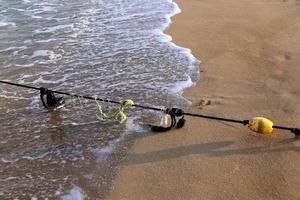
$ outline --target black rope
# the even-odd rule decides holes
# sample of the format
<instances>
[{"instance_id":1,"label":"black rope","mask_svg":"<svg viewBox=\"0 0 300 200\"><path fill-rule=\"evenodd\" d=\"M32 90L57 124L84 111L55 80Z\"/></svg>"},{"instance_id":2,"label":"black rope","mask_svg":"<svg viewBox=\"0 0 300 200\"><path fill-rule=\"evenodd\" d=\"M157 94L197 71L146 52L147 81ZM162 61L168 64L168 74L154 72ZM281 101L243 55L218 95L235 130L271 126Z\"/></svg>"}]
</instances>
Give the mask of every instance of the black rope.
<instances>
[{"instance_id":1,"label":"black rope","mask_svg":"<svg viewBox=\"0 0 300 200\"><path fill-rule=\"evenodd\" d=\"M74 97L87 99L92 100L98 100L98 101L110 103L117 104L121 105L122 103L123 102L113 101L115 100L103 99L98 97L94 97L85 95L71 94L73 93L59 91L51 90L48 89L48 91L58 94L60 94ZM2 83L15 86L31 89L37 90L41 90L41 88L25 85L21 84L13 83L5 81L0 80L0 83ZM135 104L131 106L133 106L134 107L151 110L160 111L165 111L165 109L152 107L148 106L141 105Z\"/></svg>"},{"instance_id":2,"label":"black rope","mask_svg":"<svg viewBox=\"0 0 300 200\"><path fill-rule=\"evenodd\" d=\"M13 83L5 81L0 80L0 82L5 84L12 85L25 88L31 89L40 90L40 88L30 86L21 84Z\"/></svg>"},{"instance_id":3,"label":"black rope","mask_svg":"<svg viewBox=\"0 0 300 200\"><path fill-rule=\"evenodd\" d=\"M192 117L196 117L214 120L222 121L241 124L246 125L249 123L249 120L240 120L227 118L211 116L207 115L197 114L191 113L187 113L180 109L176 108L171 108L171 112L175 114L175 116L180 116L187 115ZM48 90L51 92L64 95L80 98L83 98L93 100L97 100L102 102L106 102L121 105L123 103L117 101L95 97L83 95L73 94L66 92L57 91L53 90ZM170 108L166 109L160 108L141 105L137 104L133 104L132 106L135 107L150 110L159 111L167 113L170 112ZM288 130L295 134L296 136L300 136L300 128L295 128L280 126L275 126L274 124L273 128L275 129ZM41 88L26 85L14 83L9 82L0 80L0 83L26 88L31 89L37 90L41 90Z\"/></svg>"},{"instance_id":4,"label":"black rope","mask_svg":"<svg viewBox=\"0 0 300 200\"><path fill-rule=\"evenodd\" d=\"M230 122L235 123L239 123L245 125L247 125L249 121L250 120L239 120L226 118L211 116L203 115L199 114L189 113L184 112L184 115L186 115L190 116L203 118L215 120Z\"/></svg>"}]
</instances>

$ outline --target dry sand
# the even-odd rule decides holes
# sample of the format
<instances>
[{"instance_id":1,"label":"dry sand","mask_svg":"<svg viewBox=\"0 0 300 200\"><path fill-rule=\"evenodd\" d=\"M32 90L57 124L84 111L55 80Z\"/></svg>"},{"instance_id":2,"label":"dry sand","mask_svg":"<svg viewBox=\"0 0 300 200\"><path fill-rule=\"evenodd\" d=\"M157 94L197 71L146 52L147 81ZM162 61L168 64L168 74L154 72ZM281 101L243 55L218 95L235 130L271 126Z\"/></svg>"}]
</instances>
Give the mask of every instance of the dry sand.
<instances>
[{"instance_id":1,"label":"dry sand","mask_svg":"<svg viewBox=\"0 0 300 200\"><path fill-rule=\"evenodd\" d=\"M173 23L168 31L177 45L186 47L191 49L194 56L201 59L201 78L198 85L185 91L184 96L192 101L195 105L189 111L200 113L244 119L261 115L272 119L276 125L300 126L300 6L293 0L176 0L183 12L173 18ZM136 140L126 159L121 164L120 175L116 182L115 190L109 199L173 199L300 199L300 140L295 140L291 133L277 130L271 135L262 135L253 133L241 125L237 125L187 117L187 124L183 129L161 134L151 134ZM202 99L211 100L211 104L200 109L198 105Z\"/></svg>"}]
</instances>

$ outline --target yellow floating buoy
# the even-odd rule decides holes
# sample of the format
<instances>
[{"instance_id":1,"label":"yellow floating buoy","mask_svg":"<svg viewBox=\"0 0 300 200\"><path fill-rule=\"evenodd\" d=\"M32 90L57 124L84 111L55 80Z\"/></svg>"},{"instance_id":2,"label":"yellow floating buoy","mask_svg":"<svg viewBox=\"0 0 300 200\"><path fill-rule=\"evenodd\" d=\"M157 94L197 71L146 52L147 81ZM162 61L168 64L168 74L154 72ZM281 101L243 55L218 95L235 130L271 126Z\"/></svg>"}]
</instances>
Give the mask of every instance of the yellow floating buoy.
<instances>
[{"instance_id":1,"label":"yellow floating buoy","mask_svg":"<svg viewBox=\"0 0 300 200\"><path fill-rule=\"evenodd\" d=\"M122 102L122 106L125 106L123 107L127 108L134 105L134 104L133 100L129 99L127 99Z\"/></svg>"},{"instance_id":2,"label":"yellow floating buoy","mask_svg":"<svg viewBox=\"0 0 300 200\"><path fill-rule=\"evenodd\" d=\"M270 134L273 130L273 122L266 118L262 117L255 117L251 119L250 118L248 125L248 126L252 131L264 134Z\"/></svg>"}]
</instances>

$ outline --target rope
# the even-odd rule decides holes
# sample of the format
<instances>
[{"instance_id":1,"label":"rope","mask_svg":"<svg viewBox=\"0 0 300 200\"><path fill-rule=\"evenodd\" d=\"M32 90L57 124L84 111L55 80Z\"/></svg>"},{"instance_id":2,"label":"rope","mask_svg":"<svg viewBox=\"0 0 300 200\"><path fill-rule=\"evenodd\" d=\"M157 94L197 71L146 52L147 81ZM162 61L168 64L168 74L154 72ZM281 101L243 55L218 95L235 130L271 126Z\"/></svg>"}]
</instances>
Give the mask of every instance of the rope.
<instances>
[{"instance_id":1,"label":"rope","mask_svg":"<svg viewBox=\"0 0 300 200\"><path fill-rule=\"evenodd\" d=\"M193 113L183 112L183 110L177 108L167 109L160 108L142 105L137 104L133 104L132 107L140 108L148 110L159 111L164 112L166 113L171 112L175 114L175 116L181 116L185 115L189 116L194 117L209 119L213 120L222 121L233 123L237 123L245 125L248 125L249 121L250 120L241 120L226 118L213 116L198 114ZM115 100L103 99L98 97L94 97L85 95L71 94L71 93L52 90L48 90L51 92L55 93L74 97L87 99L116 104L122 105L123 102L113 101ZM274 124L273 128L278 129L284 130L288 130L295 134L296 136L300 136L300 128L296 128L280 126L275 126ZM14 83L9 82L0 80L0 83L11 85L15 86L20 87L37 90L41 90L41 88L26 85Z\"/></svg>"},{"instance_id":2,"label":"rope","mask_svg":"<svg viewBox=\"0 0 300 200\"><path fill-rule=\"evenodd\" d=\"M97 106L97 113L96 115L99 120L104 123L108 123L114 121L120 121L120 123L124 123L126 119L126 116L124 112L124 108L122 106L115 111L112 115L113 116L109 116L105 113L104 113L100 104L97 100L96 102Z\"/></svg>"},{"instance_id":3,"label":"rope","mask_svg":"<svg viewBox=\"0 0 300 200\"><path fill-rule=\"evenodd\" d=\"M189 113L184 112L184 115L188 115L189 116L203 118L215 120L222 121L230 122L235 123L244 124L242 125L247 125L249 121L250 120L239 120L226 118L211 116L203 115L199 114Z\"/></svg>"},{"instance_id":4,"label":"rope","mask_svg":"<svg viewBox=\"0 0 300 200\"><path fill-rule=\"evenodd\" d=\"M134 103L132 100L128 99L124 101L123 101L122 105L110 116L103 112L101 105L97 100L96 103L97 109L97 113L96 115L99 120L104 123L108 123L114 121L119 121L122 125L126 120L127 118L125 113L125 109L133 105Z\"/></svg>"},{"instance_id":5,"label":"rope","mask_svg":"<svg viewBox=\"0 0 300 200\"><path fill-rule=\"evenodd\" d=\"M98 101L110 103L122 105L122 102L114 101L115 100L104 99L97 97L96 98L91 96L83 95L73 94L66 92L51 90L48 89L49 91L54 93L59 94L70 96L78 98L82 98L92 100L96 100ZM0 83L2 83L15 86L31 89L38 90L42 89L41 88L25 85L21 84L13 83L5 81L0 80ZM135 104L131 105L134 107L151 110L157 111L161 111L164 112L165 110L166 109L152 107L148 106L141 105Z\"/></svg>"}]
</instances>

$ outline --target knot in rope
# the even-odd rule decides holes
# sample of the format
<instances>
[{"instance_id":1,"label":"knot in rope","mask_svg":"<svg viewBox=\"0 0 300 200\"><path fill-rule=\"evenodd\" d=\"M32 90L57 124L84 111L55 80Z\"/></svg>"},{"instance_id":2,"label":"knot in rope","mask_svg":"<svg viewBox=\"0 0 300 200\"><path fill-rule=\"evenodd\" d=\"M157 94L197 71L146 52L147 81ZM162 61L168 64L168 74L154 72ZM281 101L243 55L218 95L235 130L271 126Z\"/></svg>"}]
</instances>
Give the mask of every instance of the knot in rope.
<instances>
[{"instance_id":1,"label":"knot in rope","mask_svg":"<svg viewBox=\"0 0 300 200\"><path fill-rule=\"evenodd\" d=\"M107 114L103 112L102 107L99 101L96 100L97 108L97 113L96 115L99 120L103 123L107 123L114 122L119 121L117 122L123 123L125 122L127 118L125 113L125 109L129 108L130 107L135 104L134 103L133 100L130 99L124 100L119 108L110 116Z\"/></svg>"}]
</instances>

